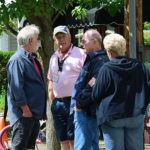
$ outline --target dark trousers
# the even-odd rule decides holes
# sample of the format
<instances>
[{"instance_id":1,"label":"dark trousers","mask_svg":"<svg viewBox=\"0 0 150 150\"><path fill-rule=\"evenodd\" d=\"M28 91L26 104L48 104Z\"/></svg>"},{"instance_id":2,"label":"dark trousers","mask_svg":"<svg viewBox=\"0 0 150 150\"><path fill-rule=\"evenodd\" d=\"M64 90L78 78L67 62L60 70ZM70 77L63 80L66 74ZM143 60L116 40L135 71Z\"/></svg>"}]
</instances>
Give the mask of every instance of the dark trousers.
<instances>
[{"instance_id":1,"label":"dark trousers","mask_svg":"<svg viewBox=\"0 0 150 150\"><path fill-rule=\"evenodd\" d=\"M39 120L36 119L32 117L31 118L25 117L20 118L13 126L12 141L12 150L20 150L35 149L35 145L36 139L38 135L40 126Z\"/></svg>"}]
</instances>

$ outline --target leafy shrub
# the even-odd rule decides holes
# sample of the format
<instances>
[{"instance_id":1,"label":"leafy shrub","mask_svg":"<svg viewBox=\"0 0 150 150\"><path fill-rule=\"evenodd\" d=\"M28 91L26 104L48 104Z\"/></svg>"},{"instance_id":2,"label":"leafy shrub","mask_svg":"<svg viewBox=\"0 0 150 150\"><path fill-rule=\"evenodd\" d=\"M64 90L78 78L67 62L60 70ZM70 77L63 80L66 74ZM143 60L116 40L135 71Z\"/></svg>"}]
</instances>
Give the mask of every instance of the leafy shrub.
<instances>
[{"instance_id":1,"label":"leafy shrub","mask_svg":"<svg viewBox=\"0 0 150 150\"><path fill-rule=\"evenodd\" d=\"M150 30L150 23L148 22L144 22L144 30Z\"/></svg>"},{"instance_id":2,"label":"leafy shrub","mask_svg":"<svg viewBox=\"0 0 150 150\"><path fill-rule=\"evenodd\" d=\"M5 100L6 90L5 91L4 86L2 86L0 97L0 111L4 109L5 104Z\"/></svg>"},{"instance_id":3,"label":"leafy shrub","mask_svg":"<svg viewBox=\"0 0 150 150\"><path fill-rule=\"evenodd\" d=\"M144 45L150 45L150 31L146 31L145 33L144 31Z\"/></svg>"},{"instance_id":4,"label":"leafy shrub","mask_svg":"<svg viewBox=\"0 0 150 150\"><path fill-rule=\"evenodd\" d=\"M9 51L11 52L5 51L0 51L0 95L2 93L2 89L4 89L6 92L7 86L7 78L6 65L9 59L15 52L16 51Z\"/></svg>"},{"instance_id":5,"label":"leafy shrub","mask_svg":"<svg viewBox=\"0 0 150 150\"><path fill-rule=\"evenodd\" d=\"M144 62L145 65L150 68L150 63L148 62Z\"/></svg>"}]
</instances>

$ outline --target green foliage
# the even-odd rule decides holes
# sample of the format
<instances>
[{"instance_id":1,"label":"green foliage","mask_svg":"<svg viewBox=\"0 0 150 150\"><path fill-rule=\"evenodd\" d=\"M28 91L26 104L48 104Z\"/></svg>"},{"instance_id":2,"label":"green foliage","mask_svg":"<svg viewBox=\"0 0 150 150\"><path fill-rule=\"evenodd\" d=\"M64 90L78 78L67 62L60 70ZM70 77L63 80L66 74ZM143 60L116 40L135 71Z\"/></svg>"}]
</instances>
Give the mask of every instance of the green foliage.
<instances>
[{"instance_id":1,"label":"green foliage","mask_svg":"<svg viewBox=\"0 0 150 150\"><path fill-rule=\"evenodd\" d=\"M107 11L110 15L111 16L115 16L116 13L121 11L123 8L124 4L124 0L83 0L85 1L81 0L77 0L76 3L80 6L75 7L75 8L72 12L73 16L76 16L76 19L81 19L81 13L85 15L86 18L87 14L86 15L87 11L85 9L88 7L92 8L94 7L101 8L101 7Z\"/></svg>"},{"instance_id":2,"label":"green foliage","mask_svg":"<svg viewBox=\"0 0 150 150\"><path fill-rule=\"evenodd\" d=\"M80 6L76 6L72 12L72 16L76 16L76 19L81 19L82 16L80 15L83 14L86 18L87 16L87 9L83 8Z\"/></svg>"},{"instance_id":3,"label":"green foliage","mask_svg":"<svg viewBox=\"0 0 150 150\"><path fill-rule=\"evenodd\" d=\"M124 4L124 0L99 0L99 3L104 5L104 9L108 11L108 12L111 16L115 16L116 12L118 12L119 10L119 13L122 8L123 8Z\"/></svg>"},{"instance_id":4,"label":"green foliage","mask_svg":"<svg viewBox=\"0 0 150 150\"><path fill-rule=\"evenodd\" d=\"M0 51L0 95L2 91L2 89L6 90L7 88L7 78L6 65L9 59L15 52L14 51L8 52L4 51Z\"/></svg>"},{"instance_id":5,"label":"green foliage","mask_svg":"<svg viewBox=\"0 0 150 150\"><path fill-rule=\"evenodd\" d=\"M150 45L150 31L146 31L145 33L144 31L144 45Z\"/></svg>"},{"instance_id":6,"label":"green foliage","mask_svg":"<svg viewBox=\"0 0 150 150\"><path fill-rule=\"evenodd\" d=\"M0 36L1 36L3 32L4 32L9 35L10 33L11 35L11 31L9 30L8 29L2 20L0 23ZM14 20L13 22L10 18L9 22L9 26L13 28L12 29L16 31L17 29L17 21Z\"/></svg>"},{"instance_id":7,"label":"green foliage","mask_svg":"<svg viewBox=\"0 0 150 150\"><path fill-rule=\"evenodd\" d=\"M76 16L76 19L81 19L81 14L83 14L86 18L87 16L87 12L86 7L91 8L95 7L99 8L103 6L109 13L112 17L113 16L115 15L117 11L119 11L123 8L124 2L124 0L77 0L13 0L8 4L6 6L5 1L6 0L0 0L1 5L0 10L0 36L3 31L7 33L9 33L10 27L11 29L12 30L17 31L16 26L16 21L14 24L14 19L19 19L19 22L24 16L29 18L32 16L36 17L40 17L41 16L46 18L48 22L51 22L51 18L53 18L58 14L64 15L66 11L69 6L77 6L72 12L73 16ZM5 25L9 25L10 26L9 28Z\"/></svg>"},{"instance_id":8,"label":"green foliage","mask_svg":"<svg viewBox=\"0 0 150 150\"><path fill-rule=\"evenodd\" d=\"M144 22L144 30L150 30L150 23L148 22Z\"/></svg>"},{"instance_id":9,"label":"green foliage","mask_svg":"<svg viewBox=\"0 0 150 150\"><path fill-rule=\"evenodd\" d=\"M150 63L148 62L144 62L145 65L150 68Z\"/></svg>"},{"instance_id":10,"label":"green foliage","mask_svg":"<svg viewBox=\"0 0 150 150\"><path fill-rule=\"evenodd\" d=\"M6 6L5 1L6 0L0 0L1 7L0 8L0 36L2 32L3 31L7 33L10 29L11 27L11 30L17 31L16 27L17 27L15 23L12 23L14 22L14 19L19 19L20 22L23 17L29 18L32 17L42 17L45 19L49 22L53 21L50 19L56 16L55 15L59 14L64 15L66 10L69 6L73 6L73 1L75 0L13 0L8 4ZM9 28L5 25L9 25L10 26ZM34 19L33 23L35 21ZM11 21L13 20L13 22Z\"/></svg>"}]
</instances>

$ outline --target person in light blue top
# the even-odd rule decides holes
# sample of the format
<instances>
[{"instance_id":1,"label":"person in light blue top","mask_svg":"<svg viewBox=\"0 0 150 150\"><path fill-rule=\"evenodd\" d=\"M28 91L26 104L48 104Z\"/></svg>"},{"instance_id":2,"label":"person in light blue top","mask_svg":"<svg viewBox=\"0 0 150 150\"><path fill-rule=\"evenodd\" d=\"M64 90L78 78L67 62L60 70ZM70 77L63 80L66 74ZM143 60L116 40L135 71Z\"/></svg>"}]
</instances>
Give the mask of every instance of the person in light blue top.
<instances>
[{"instance_id":1,"label":"person in light blue top","mask_svg":"<svg viewBox=\"0 0 150 150\"><path fill-rule=\"evenodd\" d=\"M7 64L8 91L7 92L8 109L10 122L13 130L12 135L13 133L12 144L12 150L18 150L35 149L35 144L36 138L38 134L40 125L39 120L46 119L46 92L46 87L44 81L42 69L40 64L36 57L36 55L32 52L38 49L39 37L38 39L39 32L39 28L34 25L30 25L21 29L17 37L17 41L19 45L18 51L11 57Z\"/></svg>"}]
</instances>

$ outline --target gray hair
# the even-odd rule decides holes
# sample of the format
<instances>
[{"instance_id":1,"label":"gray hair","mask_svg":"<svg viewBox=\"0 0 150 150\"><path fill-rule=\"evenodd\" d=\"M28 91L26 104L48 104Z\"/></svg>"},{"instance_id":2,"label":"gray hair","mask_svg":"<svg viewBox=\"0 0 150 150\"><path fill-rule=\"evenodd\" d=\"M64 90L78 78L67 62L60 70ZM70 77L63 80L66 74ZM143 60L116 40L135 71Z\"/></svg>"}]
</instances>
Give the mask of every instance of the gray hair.
<instances>
[{"instance_id":1,"label":"gray hair","mask_svg":"<svg viewBox=\"0 0 150 150\"><path fill-rule=\"evenodd\" d=\"M21 29L18 34L17 37L17 42L19 46L25 45L29 43L28 42L30 38L34 38L34 34L39 34L40 33L39 28L39 27L33 24L32 25L28 25Z\"/></svg>"},{"instance_id":2,"label":"gray hair","mask_svg":"<svg viewBox=\"0 0 150 150\"><path fill-rule=\"evenodd\" d=\"M94 29L90 29L88 30L83 34L85 34L89 35L89 39L97 39L98 42L101 46L102 41L102 37L98 31Z\"/></svg>"},{"instance_id":3,"label":"gray hair","mask_svg":"<svg viewBox=\"0 0 150 150\"><path fill-rule=\"evenodd\" d=\"M120 56L125 56L126 48L126 41L125 39L122 35L115 33L111 34L110 34L105 37L103 42L104 44L104 48L108 51L110 51L115 57Z\"/></svg>"}]
</instances>

